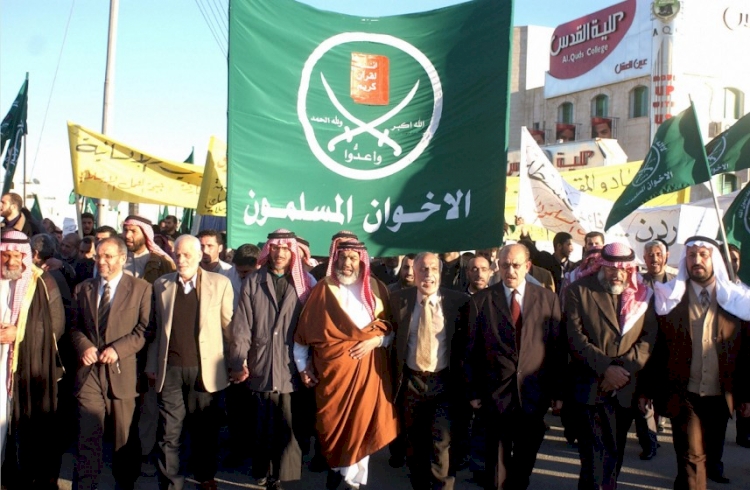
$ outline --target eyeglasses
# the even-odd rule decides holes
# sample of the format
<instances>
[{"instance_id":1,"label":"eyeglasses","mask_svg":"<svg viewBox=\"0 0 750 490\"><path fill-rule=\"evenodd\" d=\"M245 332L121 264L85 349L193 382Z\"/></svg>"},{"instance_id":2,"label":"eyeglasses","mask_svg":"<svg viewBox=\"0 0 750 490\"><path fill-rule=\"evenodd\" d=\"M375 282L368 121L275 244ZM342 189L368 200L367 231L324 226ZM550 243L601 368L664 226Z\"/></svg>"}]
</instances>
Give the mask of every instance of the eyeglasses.
<instances>
[{"instance_id":1,"label":"eyeglasses","mask_svg":"<svg viewBox=\"0 0 750 490\"><path fill-rule=\"evenodd\" d=\"M100 254L94 255L94 259L97 260L103 259L107 261L110 261L122 255L122 254L117 253L119 254Z\"/></svg>"},{"instance_id":2,"label":"eyeglasses","mask_svg":"<svg viewBox=\"0 0 750 490\"><path fill-rule=\"evenodd\" d=\"M519 270L527 264L525 263L502 263L501 265L500 263L500 268L504 270L507 270L512 267L513 269L517 271Z\"/></svg>"}]
</instances>

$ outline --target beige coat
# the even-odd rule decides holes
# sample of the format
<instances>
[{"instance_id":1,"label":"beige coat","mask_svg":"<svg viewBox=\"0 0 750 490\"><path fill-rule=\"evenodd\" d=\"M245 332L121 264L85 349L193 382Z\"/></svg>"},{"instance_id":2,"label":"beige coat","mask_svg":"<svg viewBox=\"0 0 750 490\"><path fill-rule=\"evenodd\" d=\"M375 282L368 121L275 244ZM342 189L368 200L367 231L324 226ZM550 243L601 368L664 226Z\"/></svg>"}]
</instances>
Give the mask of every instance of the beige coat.
<instances>
[{"instance_id":1,"label":"beige coat","mask_svg":"<svg viewBox=\"0 0 750 490\"><path fill-rule=\"evenodd\" d=\"M205 389L209 392L216 392L224 389L229 383L228 370L226 356L231 340L230 322L232 317L234 295L231 282L224 276L199 269L196 288L199 302L199 325L198 348L201 366L201 376ZM177 272L163 275L154 284L154 319L155 337L149 348L146 372L156 373L156 391L161 392L164 384L167 362L167 356L172 326L173 312L176 292L179 285Z\"/></svg>"}]
</instances>

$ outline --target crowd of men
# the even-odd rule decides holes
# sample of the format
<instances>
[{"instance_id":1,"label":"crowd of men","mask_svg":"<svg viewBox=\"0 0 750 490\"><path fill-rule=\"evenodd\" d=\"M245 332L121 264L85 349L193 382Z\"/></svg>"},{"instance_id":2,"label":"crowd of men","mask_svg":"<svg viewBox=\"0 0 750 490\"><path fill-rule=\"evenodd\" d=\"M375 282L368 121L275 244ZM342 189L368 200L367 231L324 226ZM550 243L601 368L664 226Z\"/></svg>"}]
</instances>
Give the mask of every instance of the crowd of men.
<instances>
[{"instance_id":1,"label":"crowd of men","mask_svg":"<svg viewBox=\"0 0 750 490\"><path fill-rule=\"evenodd\" d=\"M482 489L527 489L546 429L545 413L560 414L567 439L581 454L579 489L615 489L623 460L626 435L634 420L645 461L657 454L658 417L671 419L677 466L675 489L706 489L707 479L728 484L721 460L728 420L737 416L737 444L750 448L750 290L733 279L739 267L739 249L726 262L716 241L706 237L688 238L675 275L667 271L668 248L658 240L645 245L646 272L640 274L634 251L622 243L605 243L601 232L588 234L581 262L572 262L572 236L557 233L553 253L538 252L529 238L494 249L437 254L427 251L395 258L370 259L364 242L346 230L332 236L328 257L312 258L308 242L288 229L275 230L262 245L246 244L227 254L222 233L207 229L195 235L179 235L174 216L162 229L141 216L127 216L120 230L95 226L93 216L83 216L81 234L59 235L53 223L36 224L16 194L1 197L0 290L0 444L3 450L2 484L8 488L56 489L63 452L75 444L74 489L98 489L105 438L113 441L112 470L118 489L129 489L154 459L161 489L182 489L189 473L206 489L216 489L221 424L228 423L230 457L223 464L239 465L252 458L251 475L264 488L280 489L285 481L300 480L304 454L315 453L310 469L327 470L326 489L367 487L370 456L388 446L391 467L408 466L413 489L455 489L455 473L468 463Z\"/></svg>"}]
</instances>

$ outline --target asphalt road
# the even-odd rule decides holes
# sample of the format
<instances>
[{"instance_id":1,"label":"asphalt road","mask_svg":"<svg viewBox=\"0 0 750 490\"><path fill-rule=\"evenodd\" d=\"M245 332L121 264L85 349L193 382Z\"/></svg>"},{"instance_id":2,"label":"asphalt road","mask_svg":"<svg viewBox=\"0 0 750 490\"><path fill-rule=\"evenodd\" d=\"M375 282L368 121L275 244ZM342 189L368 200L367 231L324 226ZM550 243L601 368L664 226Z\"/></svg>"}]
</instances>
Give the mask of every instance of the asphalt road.
<instances>
[{"instance_id":1,"label":"asphalt road","mask_svg":"<svg viewBox=\"0 0 750 490\"><path fill-rule=\"evenodd\" d=\"M577 451L566 443L558 418L548 415L547 420L551 428L546 435L532 476L530 489L535 490L557 489L562 490L573 490L577 488L579 468L579 459ZM676 461L672 445L671 431L668 424L666 431L659 435L660 448L656 457L650 461L641 461L638 457L640 450L632 427L626 451L625 460L619 480L620 489L671 490L676 471ZM750 450L736 445L734 421L730 421L727 433L724 456L725 474L732 481L728 486L709 482L709 489L715 490L732 489L750 489ZM410 489L407 468L391 469L388 464L388 452L387 448L371 457L370 480L364 489L405 490ZM249 475L249 466L236 470L220 470L217 479L220 489L260 489ZM304 467L301 481L284 483L284 490L325 489L325 473L312 473ZM74 458L73 452L68 452L64 458L60 484L61 490L70 489ZM471 490L480 488L472 482L472 472L463 469L457 476L456 488ZM137 482L137 490L157 489L156 477L142 477ZM114 489L114 482L108 465L101 479L100 489ZM196 482L190 478L185 490L199 489Z\"/></svg>"}]
</instances>

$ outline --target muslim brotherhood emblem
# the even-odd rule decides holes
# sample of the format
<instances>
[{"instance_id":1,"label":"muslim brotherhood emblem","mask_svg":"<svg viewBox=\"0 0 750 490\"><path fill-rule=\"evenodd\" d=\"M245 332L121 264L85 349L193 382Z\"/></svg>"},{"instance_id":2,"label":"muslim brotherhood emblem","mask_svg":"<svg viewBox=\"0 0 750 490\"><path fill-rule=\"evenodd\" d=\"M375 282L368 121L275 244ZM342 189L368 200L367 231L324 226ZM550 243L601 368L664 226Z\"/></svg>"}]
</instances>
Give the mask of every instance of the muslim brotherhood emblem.
<instances>
[{"instance_id":1,"label":"muslim brotherhood emblem","mask_svg":"<svg viewBox=\"0 0 750 490\"><path fill-rule=\"evenodd\" d=\"M392 175L404 169L418 159L428 147L439 126L444 98L438 72L426 55L410 43L390 35L359 32L347 32L330 37L315 48L304 63L298 92L297 113L307 143L314 157L328 169L342 176L357 180L376 180Z\"/></svg>"}]
</instances>

